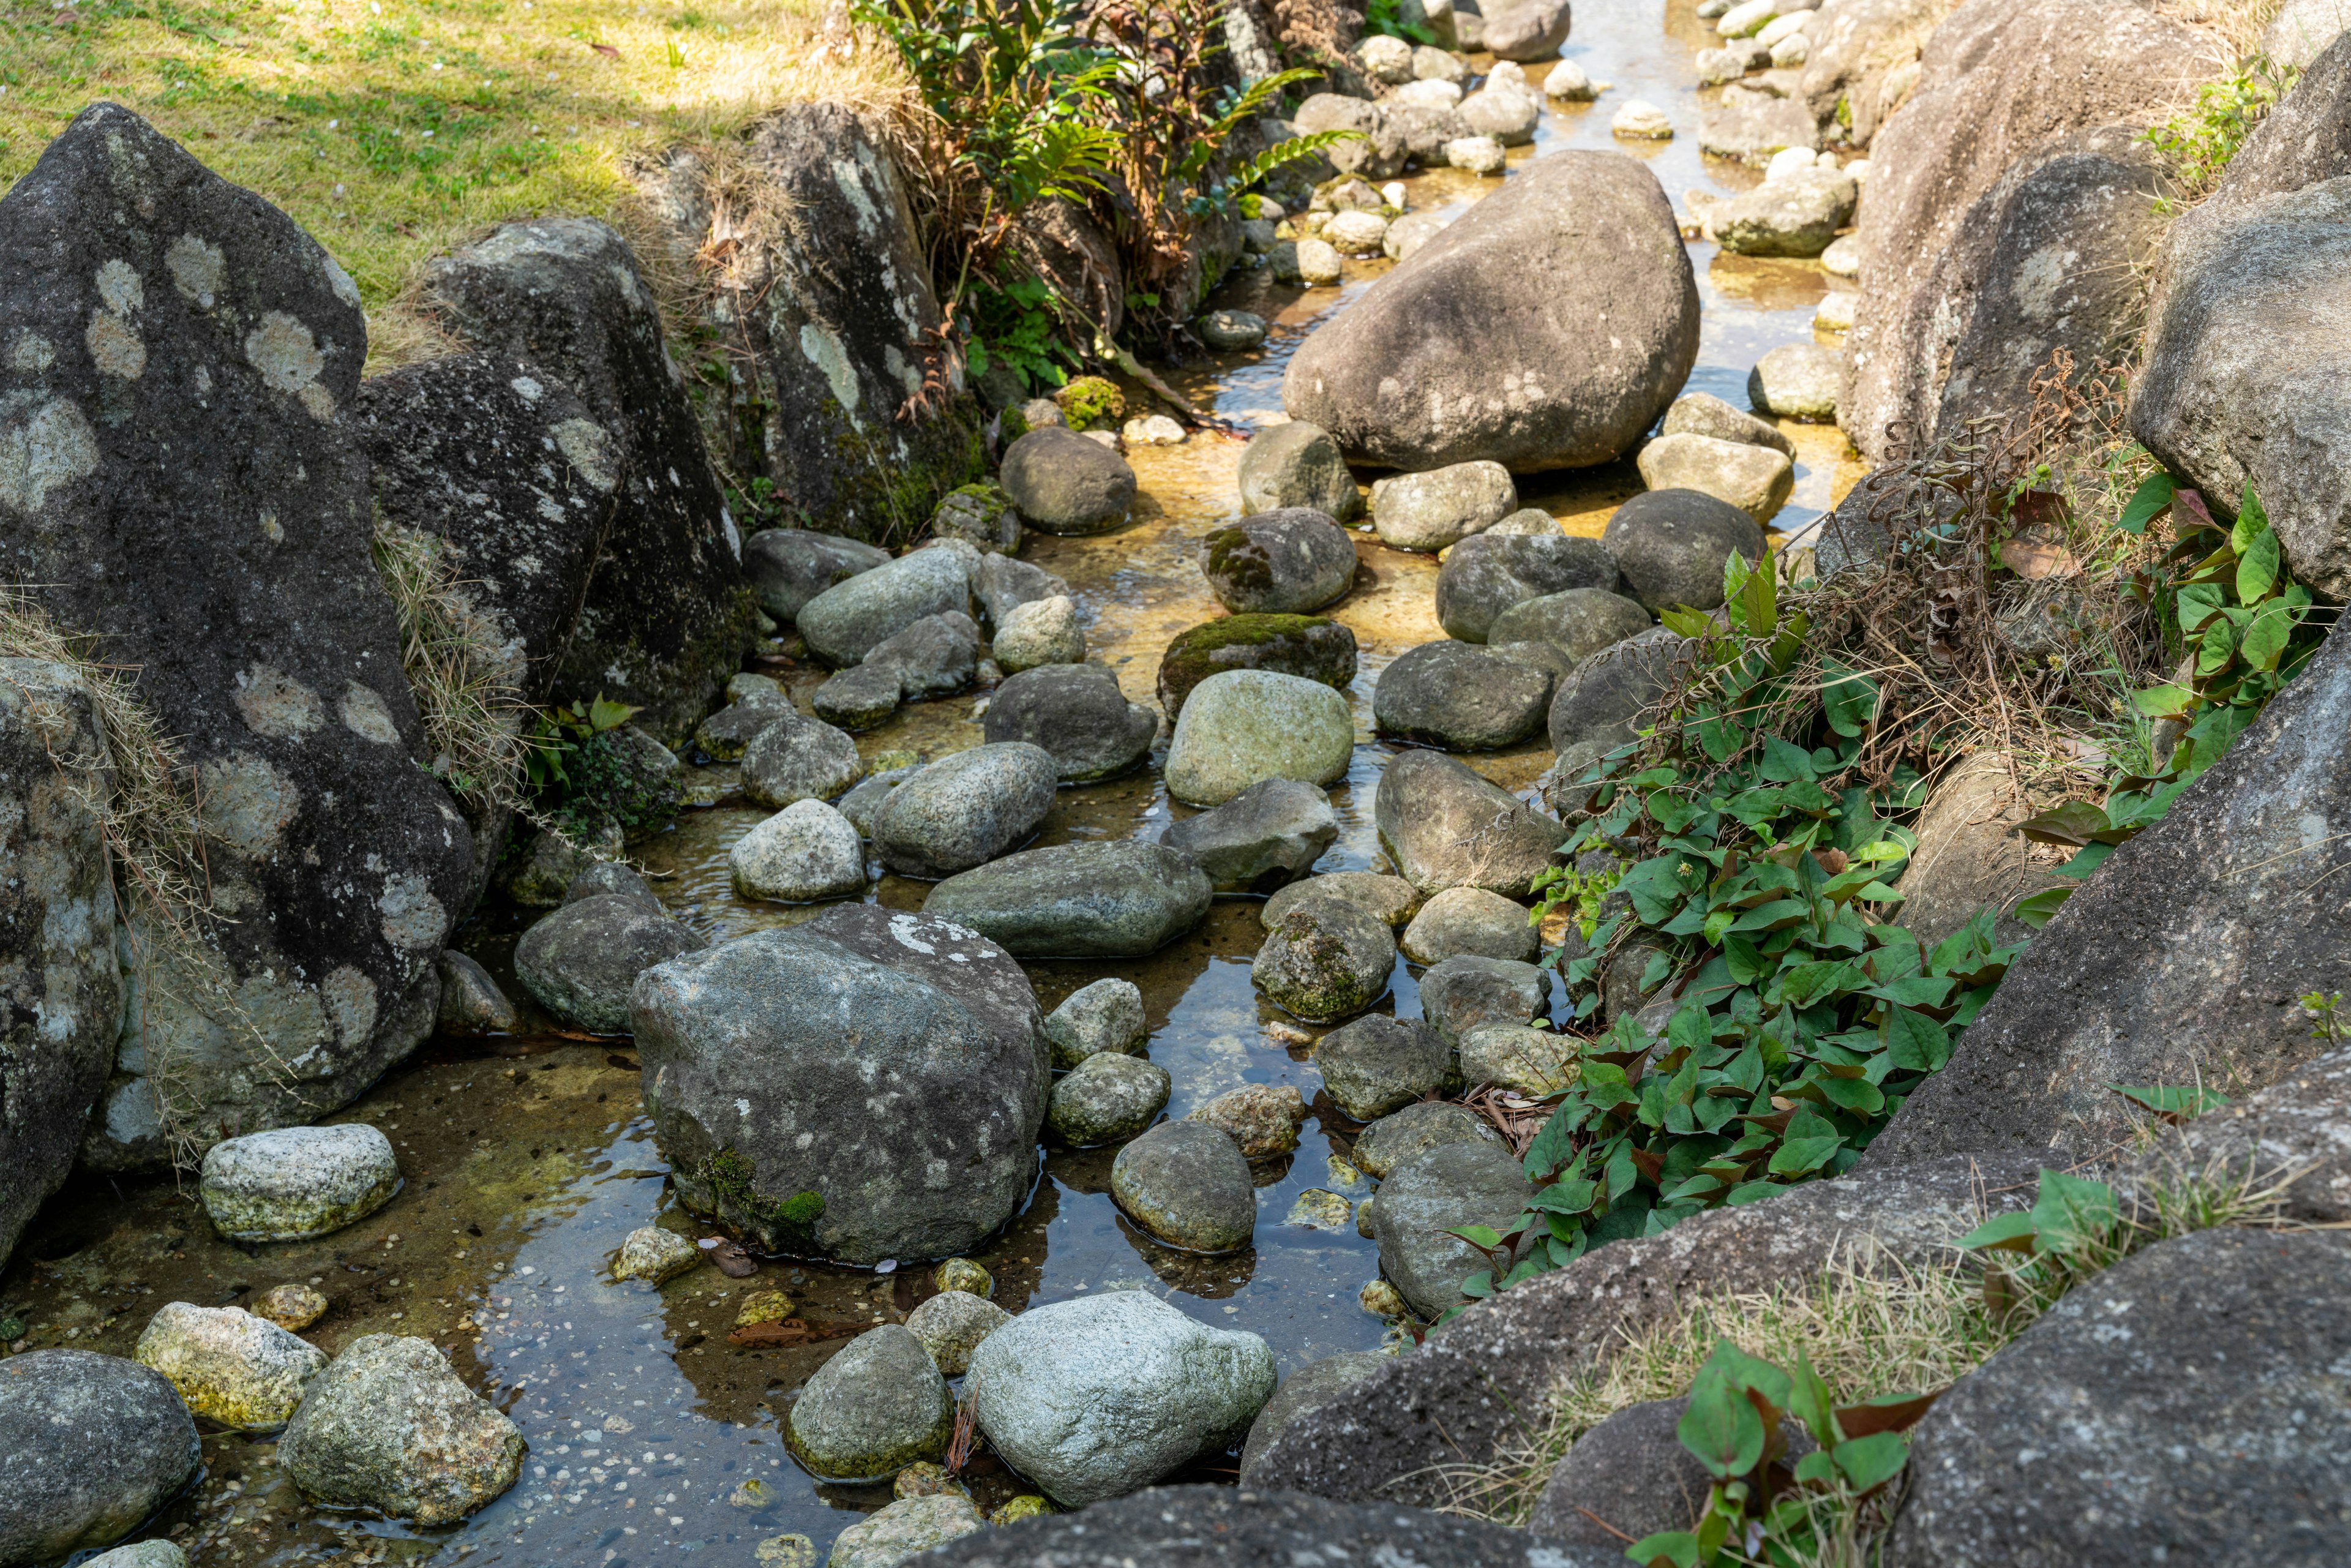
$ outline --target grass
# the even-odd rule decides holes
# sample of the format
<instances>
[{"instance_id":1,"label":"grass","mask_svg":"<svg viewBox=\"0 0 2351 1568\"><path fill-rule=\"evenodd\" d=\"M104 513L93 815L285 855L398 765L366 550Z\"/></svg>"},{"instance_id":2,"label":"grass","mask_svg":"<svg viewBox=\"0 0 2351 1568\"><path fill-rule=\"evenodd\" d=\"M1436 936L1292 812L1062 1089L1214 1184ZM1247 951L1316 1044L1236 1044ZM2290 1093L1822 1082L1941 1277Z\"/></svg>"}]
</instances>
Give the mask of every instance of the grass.
<instances>
[{"instance_id":1,"label":"grass","mask_svg":"<svg viewBox=\"0 0 2351 1568\"><path fill-rule=\"evenodd\" d=\"M625 220L634 193L629 172L639 161L680 141L726 140L782 105L824 98L879 110L902 110L914 101L893 52L844 37L827 42L821 0L698 0L630 5L561 0L87 0L67 5L20 0L0 14L0 183L14 183L73 116L94 100L111 99L141 112L224 176L260 193L292 214L353 274L371 319L371 370L438 351L440 340L403 303L417 263L502 221L556 213Z\"/></svg>"}]
</instances>

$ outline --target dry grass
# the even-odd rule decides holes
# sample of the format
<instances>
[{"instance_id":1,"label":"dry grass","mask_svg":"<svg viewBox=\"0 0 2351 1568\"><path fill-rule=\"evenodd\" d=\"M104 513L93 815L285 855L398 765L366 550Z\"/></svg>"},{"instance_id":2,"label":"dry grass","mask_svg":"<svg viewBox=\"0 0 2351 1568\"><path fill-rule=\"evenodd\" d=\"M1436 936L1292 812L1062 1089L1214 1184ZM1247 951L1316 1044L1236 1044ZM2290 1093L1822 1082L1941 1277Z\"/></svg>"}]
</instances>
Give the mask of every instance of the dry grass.
<instances>
[{"instance_id":1,"label":"dry grass","mask_svg":"<svg viewBox=\"0 0 2351 1568\"><path fill-rule=\"evenodd\" d=\"M2242 59L2258 52L2263 33L2283 5L2283 0L2155 0L2155 9L2171 19L2200 28L2217 37L2236 58Z\"/></svg>"},{"instance_id":2,"label":"dry grass","mask_svg":"<svg viewBox=\"0 0 2351 1568\"><path fill-rule=\"evenodd\" d=\"M441 540L429 535L379 523L374 538L374 563L395 608L401 635L403 669L418 704L433 771L460 800L477 809L518 805L533 716L512 680L500 631L475 606L450 564Z\"/></svg>"}]
</instances>

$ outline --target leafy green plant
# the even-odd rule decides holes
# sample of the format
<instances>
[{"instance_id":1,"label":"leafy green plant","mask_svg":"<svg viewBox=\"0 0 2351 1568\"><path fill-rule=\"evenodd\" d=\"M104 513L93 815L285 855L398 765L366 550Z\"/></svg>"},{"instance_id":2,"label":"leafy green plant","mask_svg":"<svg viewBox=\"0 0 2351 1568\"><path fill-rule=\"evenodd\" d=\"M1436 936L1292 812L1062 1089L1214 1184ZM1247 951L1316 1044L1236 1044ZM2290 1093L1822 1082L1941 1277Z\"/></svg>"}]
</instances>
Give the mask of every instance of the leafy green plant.
<instances>
[{"instance_id":1,"label":"leafy green plant","mask_svg":"<svg viewBox=\"0 0 2351 1568\"><path fill-rule=\"evenodd\" d=\"M613 735L641 709L610 701L600 695L583 711L562 706L540 716L526 755L527 810L534 820L572 838L593 839L610 825L628 833L668 819L678 810L679 795L674 783L653 781L632 765Z\"/></svg>"},{"instance_id":2,"label":"leafy green plant","mask_svg":"<svg viewBox=\"0 0 2351 1568\"><path fill-rule=\"evenodd\" d=\"M1364 8L1364 30L1366 35L1382 35L1397 37L1417 45L1436 46L1439 41L1436 33L1423 21L1411 21L1405 18L1402 0L1370 0Z\"/></svg>"},{"instance_id":3,"label":"leafy green plant","mask_svg":"<svg viewBox=\"0 0 2351 1568\"><path fill-rule=\"evenodd\" d=\"M1032 275L1001 286L986 282L971 291L971 336L967 348L968 364L974 375L986 374L993 365L1001 364L1019 376L1024 388L1031 392L1065 384L1072 371L1081 367L1082 360L1061 331L1059 303L1051 287Z\"/></svg>"},{"instance_id":4,"label":"leafy green plant","mask_svg":"<svg viewBox=\"0 0 2351 1568\"><path fill-rule=\"evenodd\" d=\"M2158 202L2158 211L2169 212L2195 203L2215 187L2244 141L2298 81L2301 71L2291 66L2279 66L2258 53L2242 61L2234 74L2201 87L2192 110L2141 134L2143 139L2167 159L2182 197Z\"/></svg>"}]
</instances>

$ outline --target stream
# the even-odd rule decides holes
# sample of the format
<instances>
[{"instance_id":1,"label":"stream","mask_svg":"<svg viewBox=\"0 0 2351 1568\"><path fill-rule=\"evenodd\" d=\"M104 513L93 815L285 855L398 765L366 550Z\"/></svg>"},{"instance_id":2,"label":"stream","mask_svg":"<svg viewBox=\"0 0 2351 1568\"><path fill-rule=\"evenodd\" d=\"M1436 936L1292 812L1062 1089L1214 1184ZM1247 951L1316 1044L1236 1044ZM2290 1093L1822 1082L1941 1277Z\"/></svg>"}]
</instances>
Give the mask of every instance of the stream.
<instances>
[{"instance_id":1,"label":"stream","mask_svg":"<svg viewBox=\"0 0 2351 1568\"><path fill-rule=\"evenodd\" d=\"M821 1552L841 1530L889 1500L888 1489L820 1486L786 1457L778 1426L790 1395L842 1340L792 1349L738 1350L726 1341L742 1296L781 1289L808 1321L852 1328L901 1319L929 1286L924 1267L883 1274L770 1260L749 1280L702 1267L663 1288L609 1281L609 1259L630 1229L662 1220L695 1237L709 1233L674 1207L626 1040L586 1042L545 1033L500 1042L434 1040L334 1120L372 1121L393 1140L408 1181L402 1195L364 1222L319 1241L245 1249L217 1239L186 1184L79 1178L43 1212L0 1284L0 1314L26 1323L20 1345L73 1344L128 1355L152 1312L171 1300L228 1305L288 1281L314 1282L334 1303L311 1337L331 1352L366 1333L423 1333L519 1425L530 1447L519 1484L465 1523L434 1531L310 1509L275 1469L271 1438L208 1432L204 1484L157 1520L203 1568L251 1563L444 1560L614 1568L681 1560L750 1563L756 1542L797 1531ZM1262 1334L1286 1375L1314 1358L1381 1345L1390 1330L1355 1300L1378 1266L1371 1240L1290 1220L1301 1192L1369 1193L1345 1157L1356 1128L1322 1096L1309 1037L1251 990L1249 963L1262 936L1258 900L1219 899L1203 927L1147 960L1028 964L1044 1009L1105 974L1134 979L1145 996L1152 1059L1174 1076L1171 1117L1245 1082L1295 1085L1311 1109L1296 1155L1260 1174L1256 1245L1239 1255L1207 1259L1162 1249L1121 1218L1107 1192L1113 1150L1049 1151L1024 1211L978 1256L1008 1311L1113 1289L1148 1289L1206 1323ZM1115 670L1129 697L1151 703L1160 651L1176 632L1221 614L1193 559L1198 536L1236 515L1237 441L1199 434L1183 445L1131 452L1143 495L1129 528L1097 538L1032 538L1023 555L1071 583L1086 619L1090 656ZM1545 104L1535 146L1512 150L1510 166L1562 147L1613 148L1647 161L1680 212L1688 188L1725 193L1754 184L1761 172L1700 157L1694 53L1717 39L1685 0L1616 0L1580 9L1565 55L1610 88L1595 104ZM1371 689L1389 660L1443 633L1433 614L1436 559L1394 551L1358 533L1363 574L1333 614L1358 637L1355 762L1332 794L1343 831L1318 871L1383 868L1372 822L1373 790L1390 751L1371 734ZM1814 262L1735 258L1692 242L1705 326L1689 385L1745 407L1747 370L1770 347L1811 339L1813 309L1832 283ZM767 814L741 801L728 767L693 769L698 808L633 852L672 908L714 940L809 917L815 910L737 901L728 886L727 849ZM1212 302L1258 311L1274 326L1263 350L1194 364L1173 379L1186 394L1244 426L1280 420L1282 368L1309 329L1358 297L1387 264L1352 265L1343 287L1302 292L1244 272ZM1148 772L1063 792L1038 842L1156 835L1177 814L1157 778L1165 737ZM869 760L901 752L933 758L980 742L984 692L910 706L858 740ZM1526 481L1520 498L1590 536L1641 484L1630 462ZM1787 425L1798 450L1795 499L1774 523L1780 539L1819 517L1861 472L1834 427ZM489 907L457 937L520 999L508 958L526 913ZM1678 133L1669 143L1616 142L1607 126L1614 109L1636 96L1665 109ZM1491 182L1444 170L1405 179L1413 209L1467 204ZM1540 744L1466 759L1506 788L1524 791L1551 759ZM917 909L928 886L889 875L867 895L893 907ZM1385 1009L1417 1016L1415 967L1399 962ZM999 1470L974 1482L983 1508L1028 1489ZM803 706L821 671L785 671ZM1222 1459L1172 1479L1230 1479Z\"/></svg>"}]
</instances>

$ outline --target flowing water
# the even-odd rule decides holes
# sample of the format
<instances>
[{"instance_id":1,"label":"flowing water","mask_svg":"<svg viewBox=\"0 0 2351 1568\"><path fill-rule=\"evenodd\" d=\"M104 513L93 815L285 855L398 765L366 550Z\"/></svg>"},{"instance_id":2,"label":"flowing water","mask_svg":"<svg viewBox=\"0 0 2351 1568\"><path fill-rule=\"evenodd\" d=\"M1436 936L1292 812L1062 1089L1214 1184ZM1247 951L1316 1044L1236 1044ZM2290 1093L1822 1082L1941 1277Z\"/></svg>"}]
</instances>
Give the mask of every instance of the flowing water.
<instances>
[{"instance_id":1,"label":"flowing water","mask_svg":"<svg viewBox=\"0 0 2351 1568\"><path fill-rule=\"evenodd\" d=\"M437 1040L338 1118L375 1122L395 1141L408 1181L402 1195L370 1219L319 1242L244 1249L219 1241L183 1186L80 1180L43 1214L0 1286L0 1316L23 1319L26 1344L73 1343L128 1354L152 1311L167 1301L234 1303L285 1281L309 1280L334 1301L311 1337L331 1352L364 1333L423 1333L521 1427L531 1448L518 1486L464 1524L432 1531L306 1509L274 1467L269 1439L208 1433L205 1484L156 1522L189 1544L201 1568L233 1563L448 1558L611 1568L685 1559L747 1564L757 1540L795 1531L823 1546L888 1490L817 1485L785 1456L778 1424L792 1393L841 1341L779 1351L734 1348L726 1339L742 1296L782 1289L807 1320L843 1330L901 1318L930 1287L919 1265L885 1275L770 1260L746 1281L704 1267L662 1289L608 1281L609 1258L629 1230L658 1220L702 1236L669 1197L626 1042L567 1040L548 1031L493 1045ZM1159 1248L1123 1219L1107 1195L1110 1151L1048 1152L1031 1200L980 1257L1008 1310L1123 1287L1151 1290L1207 1323L1263 1334L1286 1373L1321 1355L1379 1346L1390 1331L1355 1301L1378 1267L1371 1241L1290 1220L1304 1191L1369 1192L1344 1159L1355 1128L1322 1095L1308 1036L1257 998L1248 966L1261 936L1257 902L1220 899L1203 928L1147 960L1029 964L1044 1008L1104 974L1131 977L1145 994L1153 1059L1173 1074L1172 1116L1246 1082L1295 1085L1313 1109L1296 1155L1261 1172L1256 1245L1233 1258L1202 1259ZM1193 560L1197 537L1236 515L1237 442L1198 434L1184 445L1131 453L1144 495L1132 527L1098 539L1035 538L1026 556L1071 581L1089 621L1089 646L1137 700L1152 700L1159 652L1176 632L1221 613ZM1595 105L1547 105L1535 147L1513 151L1512 166L1560 146L1614 147L1648 161L1671 196L1753 184L1756 173L1700 158L1693 55L1714 37L1680 0L1617 0L1581 11L1566 55L1611 88ZM1371 800L1388 750L1370 734L1371 688L1388 660L1436 637L1433 559L1388 550L1359 534L1363 575L1335 614L1359 639L1356 760L1332 797L1343 827L1320 870L1379 868ZM1692 244L1704 308L1701 355L1688 385L1744 406L1747 368L1769 347L1810 339L1812 309L1831 284L1814 263L1740 259ZM738 902L728 888L726 849L764 815L735 794L729 768L699 771L700 808L636 851L671 906L715 939L809 916L810 911ZM1276 325L1263 350L1189 368L1182 390L1244 426L1279 419L1280 373L1304 333L1369 287L1376 264L1336 289L1300 293L1245 274L1217 301L1259 310ZM1176 814L1154 770L1063 793L1039 841L1156 835ZM914 706L859 740L865 754L942 755L979 742L983 693ZM1531 481L1521 496L1590 535L1640 483L1628 463ZM1795 499L1775 526L1796 530L1821 514L1859 472L1834 429L1790 425L1800 455ZM512 986L507 958L525 915L492 909L458 938ZM1607 119L1633 96L1666 108L1678 133L1669 143L1614 143ZM1413 207L1467 204L1493 183L1447 170L1406 180ZM1507 788L1525 789L1550 758L1534 746L1468 759ZM871 895L893 907L918 908L925 885L887 876ZM1386 1008L1417 1016L1413 967L1400 962ZM977 1480L983 1505L1020 1490L999 1470ZM803 700L821 672L781 669ZM1196 1479L1231 1472L1220 1460L1196 1468Z\"/></svg>"}]
</instances>

